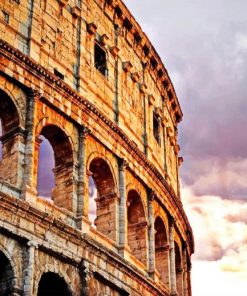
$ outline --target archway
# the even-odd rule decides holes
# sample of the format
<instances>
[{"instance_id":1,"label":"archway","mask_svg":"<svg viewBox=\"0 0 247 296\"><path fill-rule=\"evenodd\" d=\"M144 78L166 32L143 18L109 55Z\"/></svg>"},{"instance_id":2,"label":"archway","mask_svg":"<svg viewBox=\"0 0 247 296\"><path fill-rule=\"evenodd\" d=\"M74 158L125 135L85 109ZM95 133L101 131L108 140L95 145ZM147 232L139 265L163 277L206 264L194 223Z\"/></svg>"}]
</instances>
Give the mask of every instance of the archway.
<instances>
[{"instance_id":1,"label":"archway","mask_svg":"<svg viewBox=\"0 0 247 296\"><path fill-rule=\"evenodd\" d=\"M134 190L130 190L128 193L127 203L128 209L127 208L128 228L128 244L133 255L146 266L147 260L147 223L145 215L144 209L140 195Z\"/></svg>"},{"instance_id":2,"label":"archway","mask_svg":"<svg viewBox=\"0 0 247 296\"><path fill-rule=\"evenodd\" d=\"M53 201L55 205L65 208L71 211L73 210L73 153L71 144L69 139L67 135L58 127L54 125L46 125L41 131L39 137L36 142L36 151L35 155L38 163L36 169L38 185L37 189L42 191L38 193L40 194L45 193L45 197L50 197ZM50 189L47 187L40 188L40 184L44 184L44 180L42 180L42 175L47 178L51 188L54 183L54 187L51 190L51 192L45 190ZM41 148L44 148L45 151L42 151ZM53 170L52 168L53 164L55 166ZM50 180L54 177L54 181ZM43 164L48 163L47 166ZM42 144L42 140L44 141Z\"/></svg>"},{"instance_id":3,"label":"archway","mask_svg":"<svg viewBox=\"0 0 247 296\"><path fill-rule=\"evenodd\" d=\"M12 184L17 185L21 182L21 173L22 167L20 158L22 153L20 148L20 145L24 143L24 138L19 127L19 114L15 105L12 100L4 91L0 89L0 98L1 102L0 107L1 136L1 151L0 174L0 178Z\"/></svg>"},{"instance_id":4,"label":"archway","mask_svg":"<svg viewBox=\"0 0 247 296\"><path fill-rule=\"evenodd\" d=\"M53 172L55 165L54 152L51 145L47 139L43 136L42 135L38 138L41 140L39 150L38 172L37 183L37 190L40 196L51 200L52 194L52 189L54 188L55 184L55 177Z\"/></svg>"},{"instance_id":5,"label":"archway","mask_svg":"<svg viewBox=\"0 0 247 296\"><path fill-rule=\"evenodd\" d=\"M155 264L156 268L160 275L161 279L161 280L164 284L169 285L169 247L167 237L166 229L164 224L161 218L157 217L155 221L155 226L154 224L155 230Z\"/></svg>"},{"instance_id":6,"label":"archway","mask_svg":"<svg viewBox=\"0 0 247 296\"><path fill-rule=\"evenodd\" d=\"M14 272L10 262L8 258L6 257L4 253L0 251L0 295L2 296L6 296L11 295L11 294L13 287Z\"/></svg>"},{"instance_id":7,"label":"archway","mask_svg":"<svg viewBox=\"0 0 247 296\"><path fill-rule=\"evenodd\" d=\"M115 183L112 172L108 164L104 159L100 158L95 158L90 164L89 168L91 175L89 178L89 188L93 189L93 195L88 197L92 200L89 204L92 208L89 208L89 213L93 211L95 207L92 199L96 200L96 218L94 222L96 229L111 239L115 241L116 239L116 212L117 208L116 189Z\"/></svg>"},{"instance_id":8,"label":"archway","mask_svg":"<svg viewBox=\"0 0 247 296\"><path fill-rule=\"evenodd\" d=\"M52 272L47 272L42 275L39 284L37 296L72 296L72 294L67 284L64 279L57 274Z\"/></svg>"}]
</instances>

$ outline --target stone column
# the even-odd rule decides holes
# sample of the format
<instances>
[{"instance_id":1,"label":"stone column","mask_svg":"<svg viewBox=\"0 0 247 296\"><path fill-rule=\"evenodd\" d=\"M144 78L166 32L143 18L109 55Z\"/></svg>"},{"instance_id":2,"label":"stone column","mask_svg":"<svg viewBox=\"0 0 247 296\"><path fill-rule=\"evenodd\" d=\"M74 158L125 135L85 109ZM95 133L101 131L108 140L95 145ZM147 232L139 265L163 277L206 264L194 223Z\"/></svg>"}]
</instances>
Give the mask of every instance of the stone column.
<instances>
[{"instance_id":1,"label":"stone column","mask_svg":"<svg viewBox=\"0 0 247 296\"><path fill-rule=\"evenodd\" d=\"M90 265L87 261L83 260L82 260L80 264L80 270L81 286L81 295L83 296L87 296L94 295L91 293L94 293L95 287L91 287L92 285L93 277L93 273L90 269Z\"/></svg>"},{"instance_id":2,"label":"stone column","mask_svg":"<svg viewBox=\"0 0 247 296\"><path fill-rule=\"evenodd\" d=\"M29 241L28 244L28 249L26 253L26 260L24 260L25 267L24 272L23 296L28 296L33 295L33 284L34 268L35 252L35 248L37 248L37 243L32 241Z\"/></svg>"},{"instance_id":3,"label":"stone column","mask_svg":"<svg viewBox=\"0 0 247 296\"><path fill-rule=\"evenodd\" d=\"M172 296L177 296L176 277L176 270L175 253L174 234L174 219L172 218L170 218L169 223L169 243L170 247L169 251L170 259L170 291Z\"/></svg>"},{"instance_id":4,"label":"stone column","mask_svg":"<svg viewBox=\"0 0 247 296\"><path fill-rule=\"evenodd\" d=\"M185 242L183 245L182 261L183 263L183 296L188 296L188 281L187 274L188 270L187 259L187 247Z\"/></svg>"},{"instance_id":5,"label":"stone column","mask_svg":"<svg viewBox=\"0 0 247 296\"><path fill-rule=\"evenodd\" d=\"M88 128L84 127L83 128L79 130L79 137L78 158L78 181L77 202L76 224L78 229L81 229L82 225L82 217L87 217L87 204L86 199L87 197L85 193L85 188L87 180L86 163L86 139L87 137L91 132Z\"/></svg>"},{"instance_id":6,"label":"stone column","mask_svg":"<svg viewBox=\"0 0 247 296\"><path fill-rule=\"evenodd\" d=\"M187 284L188 290L187 288L188 294L188 296L191 296L192 295L191 282L191 267L192 267L190 262L187 262L188 267L187 268Z\"/></svg>"},{"instance_id":7,"label":"stone column","mask_svg":"<svg viewBox=\"0 0 247 296\"><path fill-rule=\"evenodd\" d=\"M127 201L126 192L126 175L125 177L126 171L127 163L125 159L120 159L119 162L119 193L120 197L119 206L119 212L118 210L119 216L119 220L118 218L119 224L119 244L120 248L124 248L126 246L127 242L127 210L126 199Z\"/></svg>"},{"instance_id":8,"label":"stone column","mask_svg":"<svg viewBox=\"0 0 247 296\"><path fill-rule=\"evenodd\" d=\"M154 276L155 266L155 235L154 222L154 218L153 203L155 196L154 192L151 189L148 193L148 220L149 224L148 235L148 269L150 274Z\"/></svg>"},{"instance_id":9,"label":"stone column","mask_svg":"<svg viewBox=\"0 0 247 296\"><path fill-rule=\"evenodd\" d=\"M33 89L30 89L29 92L27 101L26 134L27 132L25 147L25 148L24 171L22 191L22 198L25 199L23 198L29 199L31 194L32 195L36 194L36 188L33 188L33 165L34 161L35 141L35 122L34 122L36 117L37 101L40 97L40 93Z\"/></svg>"}]
</instances>

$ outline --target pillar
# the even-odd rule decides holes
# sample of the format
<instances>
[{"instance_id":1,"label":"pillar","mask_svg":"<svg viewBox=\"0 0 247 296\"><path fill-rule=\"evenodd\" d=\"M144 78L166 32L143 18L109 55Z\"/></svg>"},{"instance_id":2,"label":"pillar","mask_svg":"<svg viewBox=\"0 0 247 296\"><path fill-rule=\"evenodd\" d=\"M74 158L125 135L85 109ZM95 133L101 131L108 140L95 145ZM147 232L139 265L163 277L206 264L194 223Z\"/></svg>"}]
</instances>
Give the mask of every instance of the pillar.
<instances>
[{"instance_id":1,"label":"pillar","mask_svg":"<svg viewBox=\"0 0 247 296\"><path fill-rule=\"evenodd\" d=\"M31 195L36 194L36 188L33 187L33 166L34 162L35 140L35 123L34 121L36 117L37 103L38 98L39 100L40 94L35 90L30 88L27 101L27 106L26 129L26 133L27 133L25 146L24 169L22 192L22 198L25 199L29 200L30 196L29 192Z\"/></svg>"},{"instance_id":2,"label":"pillar","mask_svg":"<svg viewBox=\"0 0 247 296\"><path fill-rule=\"evenodd\" d=\"M188 296L191 296L192 295L191 280L191 263L189 262L187 262L188 267L187 268L187 284L188 290L187 288L188 294Z\"/></svg>"},{"instance_id":3,"label":"pillar","mask_svg":"<svg viewBox=\"0 0 247 296\"><path fill-rule=\"evenodd\" d=\"M185 243L183 245L182 261L183 259L183 296L189 296L188 293L188 276L187 278L188 272L187 255L187 247Z\"/></svg>"},{"instance_id":4,"label":"pillar","mask_svg":"<svg viewBox=\"0 0 247 296\"><path fill-rule=\"evenodd\" d=\"M155 196L154 192L150 190L148 193L148 220L149 224L148 233L148 269L150 274L153 275L154 275L155 267L155 235L154 222L154 218L153 203Z\"/></svg>"},{"instance_id":5,"label":"pillar","mask_svg":"<svg viewBox=\"0 0 247 296\"><path fill-rule=\"evenodd\" d=\"M82 260L80 264L80 270L81 286L81 295L84 296L88 296L92 295L93 286L92 288L93 281L93 277L94 279L93 273L90 268L90 264L86 260Z\"/></svg>"},{"instance_id":6,"label":"pillar","mask_svg":"<svg viewBox=\"0 0 247 296\"><path fill-rule=\"evenodd\" d=\"M127 211L126 198L127 200L126 193L126 170L127 164L126 160L120 158L119 163L119 195L120 199L119 204L119 212L118 210L119 217L118 222L119 220L119 244L120 248L122 248L126 246L127 242Z\"/></svg>"},{"instance_id":7,"label":"pillar","mask_svg":"<svg viewBox=\"0 0 247 296\"><path fill-rule=\"evenodd\" d=\"M83 217L87 217L88 202L86 200L87 198L85 190L87 180L86 163L86 139L87 137L91 132L88 128L84 127L79 130L79 134L78 165L78 181L77 202L76 224L78 229L81 229L82 225L82 219Z\"/></svg>"},{"instance_id":8,"label":"pillar","mask_svg":"<svg viewBox=\"0 0 247 296\"><path fill-rule=\"evenodd\" d=\"M175 253L174 234L174 219L172 218L170 218L169 223L169 241L170 249L169 247L170 263L170 291L172 296L177 296L176 277L176 270Z\"/></svg>"},{"instance_id":9,"label":"pillar","mask_svg":"<svg viewBox=\"0 0 247 296\"><path fill-rule=\"evenodd\" d=\"M37 243L33 242L34 241L29 241L27 245L28 245L28 248L26 253L25 256L26 257L24 261L25 266L24 273L23 296L27 296L33 295L33 286L34 268L35 252L35 248L37 248Z\"/></svg>"}]
</instances>

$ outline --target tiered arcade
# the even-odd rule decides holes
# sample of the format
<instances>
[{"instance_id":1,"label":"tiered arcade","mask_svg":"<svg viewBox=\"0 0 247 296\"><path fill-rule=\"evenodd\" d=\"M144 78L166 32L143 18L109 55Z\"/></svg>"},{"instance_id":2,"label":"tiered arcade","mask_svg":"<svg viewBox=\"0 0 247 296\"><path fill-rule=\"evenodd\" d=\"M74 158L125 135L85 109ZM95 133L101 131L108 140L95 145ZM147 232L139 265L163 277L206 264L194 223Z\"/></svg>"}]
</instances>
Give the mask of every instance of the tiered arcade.
<instances>
[{"instance_id":1,"label":"tiered arcade","mask_svg":"<svg viewBox=\"0 0 247 296\"><path fill-rule=\"evenodd\" d=\"M1 126L0 201L0 295L7 295L144 295L191 296L190 274L191 264L190 258L194 250L193 234L180 199L178 168L181 161L177 139L177 126L182 117L181 109L173 86L166 70L152 45L121 0L3 0L0 4L0 118ZM44 195L38 183L42 160L41 145L46 141L52 148L54 169L43 173L46 177L52 175L54 184L48 195ZM96 191L94 196L89 192Z\"/></svg>"}]
</instances>

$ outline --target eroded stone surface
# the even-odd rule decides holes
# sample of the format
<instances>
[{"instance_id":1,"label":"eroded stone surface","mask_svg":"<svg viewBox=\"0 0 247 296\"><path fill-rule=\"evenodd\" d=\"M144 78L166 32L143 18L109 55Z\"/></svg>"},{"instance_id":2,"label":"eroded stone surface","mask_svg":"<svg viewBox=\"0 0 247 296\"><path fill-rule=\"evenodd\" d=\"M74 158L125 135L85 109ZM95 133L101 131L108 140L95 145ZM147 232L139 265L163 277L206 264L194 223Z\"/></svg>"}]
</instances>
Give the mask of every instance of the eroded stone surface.
<instances>
[{"instance_id":1,"label":"eroded stone surface","mask_svg":"<svg viewBox=\"0 0 247 296\"><path fill-rule=\"evenodd\" d=\"M42 295L43 287L51 284L62 295L172 295L191 296L190 275L190 257L194 250L193 234L182 206L179 192L177 126L182 117L180 106L166 69L144 33L121 1L97 1L49 0L27 1L3 0L0 4L0 114L2 129L2 159L0 163L0 257L5 266L0 271L0 295ZM42 198L37 191L37 181L41 136L45 137L51 145L54 152L54 174L55 184L49 200ZM89 178L93 179L97 190L94 228L90 220Z\"/></svg>"}]
</instances>

